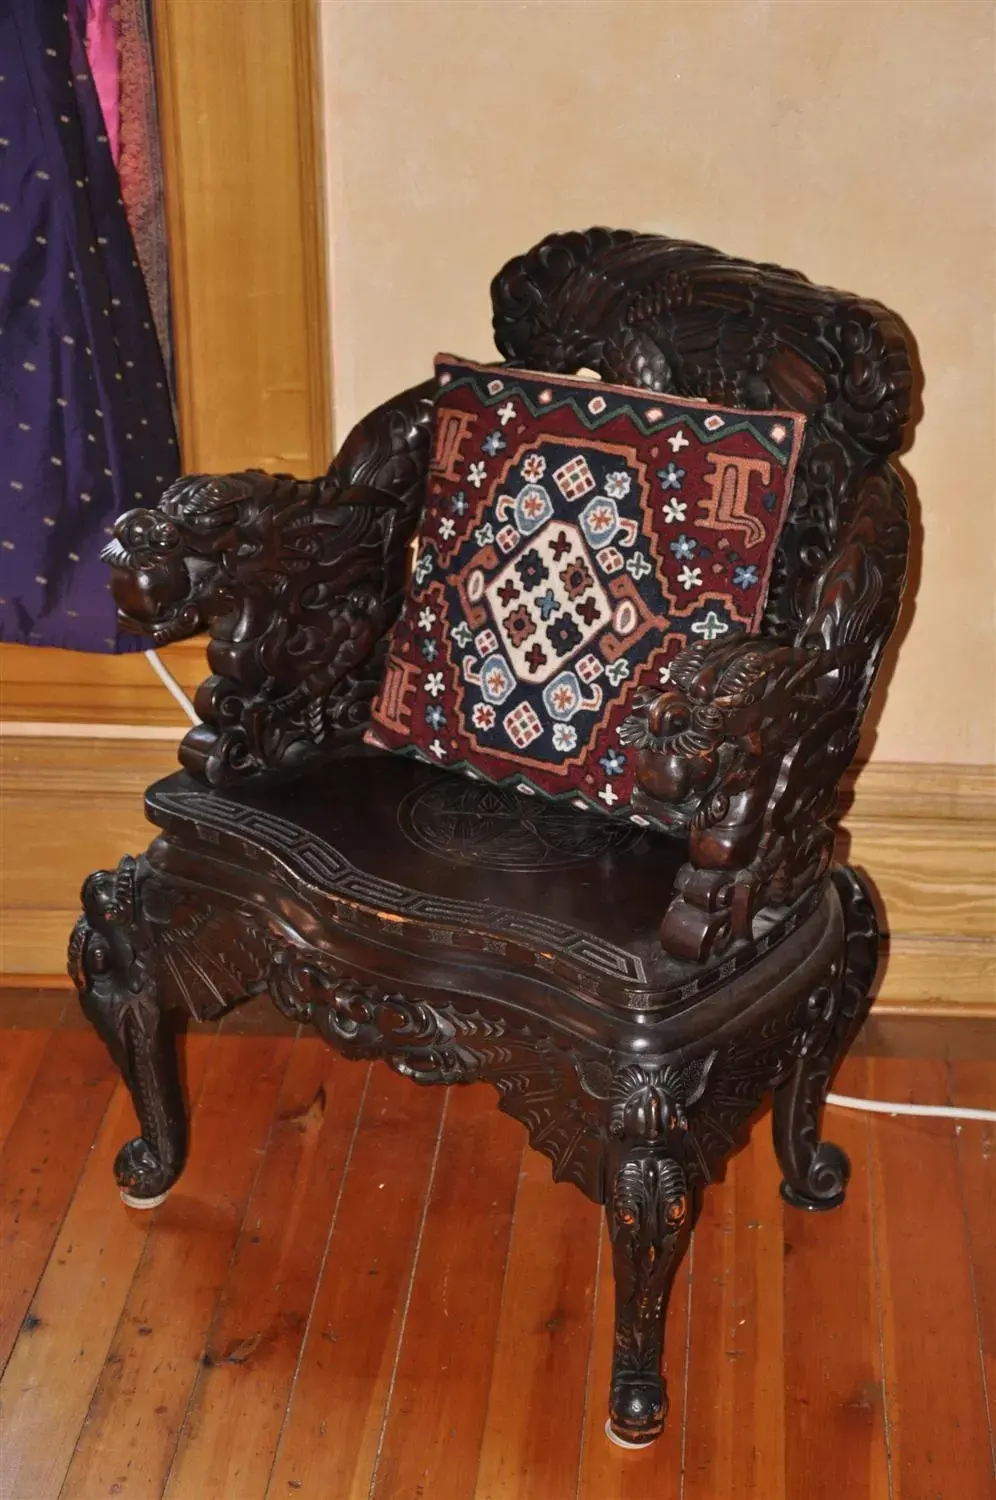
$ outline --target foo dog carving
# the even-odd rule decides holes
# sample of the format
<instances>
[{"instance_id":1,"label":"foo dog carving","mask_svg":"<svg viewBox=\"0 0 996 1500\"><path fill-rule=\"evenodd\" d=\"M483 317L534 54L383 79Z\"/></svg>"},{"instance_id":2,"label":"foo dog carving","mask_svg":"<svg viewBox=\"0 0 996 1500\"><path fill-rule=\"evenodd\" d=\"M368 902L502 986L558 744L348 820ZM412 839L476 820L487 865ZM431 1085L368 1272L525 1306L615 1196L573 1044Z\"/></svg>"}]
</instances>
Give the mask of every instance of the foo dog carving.
<instances>
[{"instance_id":1,"label":"foo dog carving","mask_svg":"<svg viewBox=\"0 0 996 1500\"><path fill-rule=\"evenodd\" d=\"M216 785L262 771L290 771L326 758L361 738L380 678L386 634L402 603L405 549L417 517L427 457L428 393L421 386L373 414L353 432L324 480L306 481L252 471L220 476L190 475L168 488L157 509L136 509L121 517L106 552L123 626L150 635L159 646L210 629L208 660L214 674L197 690L196 707L204 723L188 733L180 754L186 768Z\"/></svg>"}]
</instances>

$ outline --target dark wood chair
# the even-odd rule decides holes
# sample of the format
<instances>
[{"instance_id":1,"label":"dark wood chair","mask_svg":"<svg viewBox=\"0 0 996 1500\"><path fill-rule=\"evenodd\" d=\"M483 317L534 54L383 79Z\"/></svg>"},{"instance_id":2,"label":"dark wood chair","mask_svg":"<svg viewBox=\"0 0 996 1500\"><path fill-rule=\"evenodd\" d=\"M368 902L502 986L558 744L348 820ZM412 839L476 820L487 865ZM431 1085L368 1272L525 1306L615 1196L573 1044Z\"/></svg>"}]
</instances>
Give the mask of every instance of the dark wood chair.
<instances>
[{"instance_id":1,"label":"dark wood chair","mask_svg":"<svg viewBox=\"0 0 996 1500\"><path fill-rule=\"evenodd\" d=\"M879 948L876 918L860 878L831 862L837 786L854 752L882 649L897 617L909 535L902 479L891 465L910 416L909 350L897 319L880 305L812 285L797 274L658 236L599 230L551 237L501 270L492 287L497 346L512 365L561 373L589 366L607 380L731 404L805 411L808 430L760 635L689 648L646 713L639 753L641 795L673 817L674 837L621 826L363 747L362 734L404 588L408 545L419 514L428 462L432 388L428 382L377 408L352 432L324 478L310 482L255 472L183 479L153 508L124 515L107 554L123 619L161 644L207 629L211 675L196 695L202 721L182 742L182 771L149 789L147 815L162 831L145 854L88 877L69 962L86 1014L108 1045L132 1093L143 1131L117 1158L117 1177L129 1203L155 1203L183 1169L187 1137L171 1010L211 1019L262 993L351 1058L380 1058L419 1084L488 1082L561 1178L605 1206L618 1291L609 1432L621 1441L642 1445L660 1433L668 1406L660 1371L665 1304L702 1197L769 1094L786 1201L822 1210L842 1202L850 1170L843 1152L820 1139L821 1108L833 1072L865 1016Z\"/></svg>"}]
</instances>

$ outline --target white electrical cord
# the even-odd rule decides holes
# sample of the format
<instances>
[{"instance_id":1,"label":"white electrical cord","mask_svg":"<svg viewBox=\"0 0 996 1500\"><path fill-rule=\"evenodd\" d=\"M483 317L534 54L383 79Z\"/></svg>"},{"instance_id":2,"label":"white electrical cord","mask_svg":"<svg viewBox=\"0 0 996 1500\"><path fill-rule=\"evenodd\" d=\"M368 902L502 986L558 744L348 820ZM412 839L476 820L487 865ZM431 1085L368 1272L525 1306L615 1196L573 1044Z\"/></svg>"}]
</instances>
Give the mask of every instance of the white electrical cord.
<instances>
[{"instance_id":1,"label":"white electrical cord","mask_svg":"<svg viewBox=\"0 0 996 1500\"><path fill-rule=\"evenodd\" d=\"M200 720L193 704L177 681L162 662L155 650L147 650L144 654L147 660L168 691L187 715L193 724L199 724Z\"/></svg>"},{"instance_id":2,"label":"white electrical cord","mask_svg":"<svg viewBox=\"0 0 996 1500\"><path fill-rule=\"evenodd\" d=\"M982 1121L996 1121L996 1110L936 1105L924 1105L859 1098L831 1093L826 1096L826 1104L848 1109L863 1110L880 1114L946 1118Z\"/></svg>"}]
</instances>

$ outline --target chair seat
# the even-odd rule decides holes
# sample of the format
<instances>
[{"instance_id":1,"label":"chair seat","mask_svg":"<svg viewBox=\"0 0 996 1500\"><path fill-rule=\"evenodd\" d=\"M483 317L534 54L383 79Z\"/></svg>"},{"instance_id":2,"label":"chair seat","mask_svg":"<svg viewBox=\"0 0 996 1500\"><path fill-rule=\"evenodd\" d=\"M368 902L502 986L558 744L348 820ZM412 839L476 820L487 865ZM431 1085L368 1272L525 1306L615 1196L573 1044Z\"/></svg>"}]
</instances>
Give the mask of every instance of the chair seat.
<instances>
[{"instance_id":1,"label":"chair seat","mask_svg":"<svg viewBox=\"0 0 996 1500\"><path fill-rule=\"evenodd\" d=\"M492 786L406 758L373 751L356 753L293 785L209 790L182 772L154 785L147 795L147 814L177 842L265 879L270 901L290 888L330 929L412 955L427 953L452 968L472 962L531 974L576 996L626 1010L665 1012L728 979L771 947L777 935L767 921L754 943L738 945L710 967L680 963L662 952L657 931L687 849L684 841Z\"/></svg>"}]
</instances>

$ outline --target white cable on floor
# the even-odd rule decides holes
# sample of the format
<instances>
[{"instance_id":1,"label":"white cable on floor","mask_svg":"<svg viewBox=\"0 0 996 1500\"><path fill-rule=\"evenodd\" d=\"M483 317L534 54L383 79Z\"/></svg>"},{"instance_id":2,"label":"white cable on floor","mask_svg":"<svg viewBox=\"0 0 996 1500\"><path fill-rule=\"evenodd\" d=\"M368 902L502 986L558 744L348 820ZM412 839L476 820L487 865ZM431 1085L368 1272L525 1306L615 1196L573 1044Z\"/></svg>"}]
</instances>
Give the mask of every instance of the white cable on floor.
<instances>
[{"instance_id":1,"label":"white cable on floor","mask_svg":"<svg viewBox=\"0 0 996 1500\"><path fill-rule=\"evenodd\" d=\"M181 686L162 662L155 650L146 650L144 655L168 691L195 725L201 722L192 702L188 697Z\"/></svg>"},{"instance_id":2,"label":"white cable on floor","mask_svg":"<svg viewBox=\"0 0 996 1500\"><path fill-rule=\"evenodd\" d=\"M860 1098L830 1093L825 1100L827 1104L849 1109L863 1110L881 1114L991 1121L996 1121L996 1110L936 1105L921 1105Z\"/></svg>"}]
</instances>

